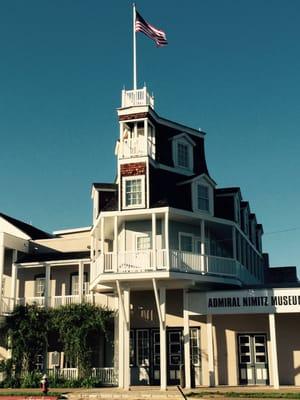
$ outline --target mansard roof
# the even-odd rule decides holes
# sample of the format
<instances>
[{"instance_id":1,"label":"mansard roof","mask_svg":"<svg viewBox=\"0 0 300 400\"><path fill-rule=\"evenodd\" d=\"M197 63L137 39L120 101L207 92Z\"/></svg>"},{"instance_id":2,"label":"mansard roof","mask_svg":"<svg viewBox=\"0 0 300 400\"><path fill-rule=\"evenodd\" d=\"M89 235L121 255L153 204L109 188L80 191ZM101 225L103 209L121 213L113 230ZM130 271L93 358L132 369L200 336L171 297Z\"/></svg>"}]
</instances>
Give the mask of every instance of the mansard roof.
<instances>
[{"instance_id":1,"label":"mansard roof","mask_svg":"<svg viewBox=\"0 0 300 400\"><path fill-rule=\"evenodd\" d=\"M37 239L46 239L51 238L54 236L33 226L24 222L11 217L3 213L0 213L0 217L1 217L14 226L30 237L30 238L34 240Z\"/></svg>"}]
</instances>

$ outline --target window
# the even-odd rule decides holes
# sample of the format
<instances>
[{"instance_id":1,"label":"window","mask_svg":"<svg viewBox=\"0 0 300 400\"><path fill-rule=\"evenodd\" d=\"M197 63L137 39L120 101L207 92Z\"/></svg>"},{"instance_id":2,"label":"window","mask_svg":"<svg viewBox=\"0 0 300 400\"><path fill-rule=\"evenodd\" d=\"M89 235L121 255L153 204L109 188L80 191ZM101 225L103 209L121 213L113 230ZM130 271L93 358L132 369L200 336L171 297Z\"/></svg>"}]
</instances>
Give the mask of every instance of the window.
<instances>
[{"instance_id":1,"label":"window","mask_svg":"<svg viewBox=\"0 0 300 400\"><path fill-rule=\"evenodd\" d=\"M198 184L197 187L197 207L199 210L208 211L209 211L209 191L208 187L200 184Z\"/></svg>"},{"instance_id":2,"label":"window","mask_svg":"<svg viewBox=\"0 0 300 400\"><path fill-rule=\"evenodd\" d=\"M192 173L193 167L193 148L196 144L190 137L188 134L182 133L172 138L172 146L173 158L174 166L179 168L182 170L188 170Z\"/></svg>"},{"instance_id":3,"label":"window","mask_svg":"<svg viewBox=\"0 0 300 400\"><path fill-rule=\"evenodd\" d=\"M79 277L78 273L72 273L71 276L71 289L70 291L72 296L78 296L79 294ZM88 283L87 274L85 271L83 279L84 280L83 285L83 294L86 294L88 288L87 281Z\"/></svg>"},{"instance_id":4,"label":"window","mask_svg":"<svg viewBox=\"0 0 300 400\"><path fill-rule=\"evenodd\" d=\"M44 276L40 276L35 278L35 297L43 297L45 294L45 278Z\"/></svg>"},{"instance_id":5,"label":"window","mask_svg":"<svg viewBox=\"0 0 300 400\"><path fill-rule=\"evenodd\" d=\"M137 330L136 335L137 333L137 365L140 366L149 366L149 338L148 334L149 334L148 330Z\"/></svg>"},{"instance_id":6,"label":"window","mask_svg":"<svg viewBox=\"0 0 300 400\"><path fill-rule=\"evenodd\" d=\"M145 199L144 186L144 182L145 176L137 176L135 177L127 177L123 178L123 207L128 208L135 208L144 207Z\"/></svg>"},{"instance_id":7,"label":"window","mask_svg":"<svg viewBox=\"0 0 300 400\"><path fill-rule=\"evenodd\" d=\"M191 362L193 366L199 366L200 364L200 345L199 332L199 328L190 328L190 348L191 358Z\"/></svg>"},{"instance_id":8,"label":"window","mask_svg":"<svg viewBox=\"0 0 300 400\"><path fill-rule=\"evenodd\" d=\"M138 235L136 238L136 250L138 251L147 250L151 249L151 237L149 233L148 234L142 235Z\"/></svg>"},{"instance_id":9,"label":"window","mask_svg":"<svg viewBox=\"0 0 300 400\"><path fill-rule=\"evenodd\" d=\"M177 164L179 167L188 168L189 168L189 156L188 145L180 142L178 143L177 144Z\"/></svg>"},{"instance_id":10,"label":"window","mask_svg":"<svg viewBox=\"0 0 300 400\"><path fill-rule=\"evenodd\" d=\"M130 364L132 367L135 363L135 359L134 342L134 331L132 330L130 330Z\"/></svg>"},{"instance_id":11,"label":"window","mask_svg":"<svg viewBox=\"0 0 300 400\"><path fill-rule=\"evenodd\" d=\"M189 252L193 252L193 237L192 235L184 234L180 233L179 236L179 242L180 250L183 251Z\"/></svg>"}]
</instances>

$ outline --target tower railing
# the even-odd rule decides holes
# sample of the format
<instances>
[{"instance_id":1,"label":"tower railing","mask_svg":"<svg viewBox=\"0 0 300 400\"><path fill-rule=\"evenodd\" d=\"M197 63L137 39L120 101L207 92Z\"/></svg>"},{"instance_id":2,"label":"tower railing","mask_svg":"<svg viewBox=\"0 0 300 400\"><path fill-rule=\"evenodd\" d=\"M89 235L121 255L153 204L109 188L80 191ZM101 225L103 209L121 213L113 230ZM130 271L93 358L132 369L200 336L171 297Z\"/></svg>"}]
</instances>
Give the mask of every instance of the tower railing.
<instances>
[{"instance_id":1,"label":"tower railing","mask_svg":"<svg viewBox=\"0 0 300 400\"><path fill-rule=\"evenodd\" d=\"M126 91L128 90L122 90L122 107L141 106L147 106L147 105L153 108L154 108L154 97L149 94L146 87L141 88L143 89L132 90Z\"/></svg>"}]
</instances>

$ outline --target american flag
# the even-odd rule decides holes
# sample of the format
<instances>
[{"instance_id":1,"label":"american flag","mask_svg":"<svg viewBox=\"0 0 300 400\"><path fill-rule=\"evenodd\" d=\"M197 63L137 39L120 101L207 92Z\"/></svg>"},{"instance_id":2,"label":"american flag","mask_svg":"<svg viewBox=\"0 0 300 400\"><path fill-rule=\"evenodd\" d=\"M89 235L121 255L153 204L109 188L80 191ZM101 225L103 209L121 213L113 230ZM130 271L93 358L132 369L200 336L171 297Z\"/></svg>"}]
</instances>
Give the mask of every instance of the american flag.
<instances>
[{"instance_id":1,"label":"american flag","mask_svg":"<svg viewBox=\"0 0 300 400\"><path fill-rule=\"evenodd\" d=\"M155 41L156 45L160 47L164 46L168 44L165 32L156 28L144 20L142 16L137 12L136 11L135 27L135 31L137 32L141 32L143 33L151 39Z\"/></svg>"}]
</instances>

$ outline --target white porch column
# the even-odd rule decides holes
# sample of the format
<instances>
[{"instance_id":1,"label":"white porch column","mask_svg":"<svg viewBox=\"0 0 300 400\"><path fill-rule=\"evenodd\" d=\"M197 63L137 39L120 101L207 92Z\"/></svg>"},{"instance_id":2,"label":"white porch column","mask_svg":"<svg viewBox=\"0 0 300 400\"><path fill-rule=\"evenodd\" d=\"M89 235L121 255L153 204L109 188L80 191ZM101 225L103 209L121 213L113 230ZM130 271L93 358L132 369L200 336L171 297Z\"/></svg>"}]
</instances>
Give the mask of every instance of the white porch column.
<instances>
[{"instance_id":1,"label":"white porch column","mask_svg":"<svg viewBox=\"0 0 300 400\"><path fill-rule=\"evenodd\" d=\"M189 319L189 295L187 290L185 289L183 292L183 312L184 326L183 330L184 340L184 354L185 376L185 388L190 389L191 387L191 363L190 344L190 340Z\"/></svg>"},{"instance_id":2,"label":"white porch column","mask_svg":"<svg viewBox=\"0 0 300 400\"><path fill-rule=\"evenodd\" d=\"M80 261L78 265L78 286L79 302L82 303L83 297L83 293L84 275L84 265L82 261Z\"/></svg>"},{"instance_id":3,"label":"white porch column","mask_svg":"<svg viewBox=\"0 0 300 400\"><path fill-rule=\"evenodd\" d=\"M3 281L3 277L5 258L5 253L4 238L4 234L0 234L0 314L4 313L3 312L2 290Z\"/></svg>"},{"instance_id":4,"label":"white porch column","mask_svg":"<svg viewBox=\"0 0 300 400\"><path fill-rule=\"evenodd\" d=\"M11 283L11 292L12 304L10 304L11 308L13 309L16 304L17 297L17 268L16 264L17 256L17 250L13 250L12 268Z\"/></svg>"},{"instance_id":5,"label":"white porch column","mask_svg":"<svg viewBox=\"0 0 300 400\"><path fill-rule=\"evenodd\" d=\"M167 386L167 363L166 356L167 358L166 343L166 288L160 288L159 293L159 302L161 314L161 318L162 320L160 324L160 370L161 390L166 390Z\"/></svg>"},{"instance_id":6,"label":"white porch column","mask_svg":"<svg viewBox=\"0 0 300 400\"><path fill-rule=\"evenodd\" d=\"M50 282L51 284L50 277L51 269L50 265L45 264L45 294L44 292L45 299L45 307L47 308L50 304L50 296L51 292L50 287Z\"/></svg>"},{"instance_id":7,"label":"white porch column","mask_svg":"<svg viewBox=\"0 0 300 400\"><path fill-rule=\"evenodd\" d=\"M150 266L153 267L155 270L157 267L157 260L156 243L156 214L154 213L152 213L152 250L153 256L152 261L153 259L153 265Z\"/></svg>"},{"instance_id":8,"label":"white porch column","mask_svg":"<svg viewBox=\"0 0 300 400\"><path fill-rule=\"evenodd\" d=\"M91 262L94 262L95 260L95 234L94 231L91 235L91 242L90 246L91 246L90 250L90 254Z\"/></svg>"},{"instance_id":9,"label":"white porch column","mask_svg":"<svg viewBox=\"0 0 300 400\"><path fill-rule=\"evenodd\" d=\"M120 295L119 294L118 303L118 384L119 388L124 388L124 320L123 313L121 305Z\"/></svg>"},{"instance_id":10,"label":"white porch column","mask_svg":"<svg viewBox=\"0 0 300 400\"><path fill-rule=\"evenodd\" d=\"M155 279L156 278L152 278L155 300L159 319L160 331L160 378L161 390L166 390L167 384L167 373L166 368L167 364L166 355L166 288L163 287L159 289L159 295L158 292L157 283Z\"/></svg>"},{"instance_id":11,"label":"white porch column","mask_svg":"<svg viewBox=\"0 0 300 400\"><path fill-rule=\"evenodd\" d=\"M120 284L118 280L116 280L117 292L118 292L119 320L119 388L129 389L130 384L130 290L128 289L121 290Z\"/></svg>"},{"instance_id":12,"label":"white porch column","mask_svg":"<svg viewBox=\"0 0 300 400\"><path fill-rule=\"evenodd\" d=\"M202 218L200 225L200 234L201 246L200 250L201 256L201 271L206 271L205 246L205 222Z\"/></svg>"},{"instance_id":13,"label":"white porch column","mask_svg":"<svg viewBox=\"0 0 300 400\"><path fill-rule=\"evenodd\" d=\"M101 273L104 272L105 268L104 248L104 227L105 229L104 222L104 217L102 217L100 221L100 256L102 260Z\"/></svg>"},{"instance_id":14,"label":"white porch column","mask_svg":"<svg viewBox=\"0 0 300 400\"><path fill-rule=\"evenodd\" d=\"M125 310L124 333L124 389L129 390L130 384L130 289L124 289L124 306Z\"/></svg>"},{"instance_id":15,"label":"white porch column","mask_svg":"<svg viewBox=\"0 0 300 400\"><path fill-rule=\"evenodd\" d=\"M275 389L279 389L279 380L278 365L277 348L276 331L275 314L269 314L269 320L270 340L271 347L272 361L272 370L273 382L273 386Z\"/></svg>"},{"instance_id":16,"label":"white porch column","mask_svg":"<svg viewBox=\"0 0 300 400\"><path fill-rule=\"evenodd\" d=\"M208 361L208 383L210 387L215 386L215 379L214 362L213 341L213 332L212 319L212 315L208 313L206 322L207 328L207 341Z\"/></svg>"},{"instance_id":17,"label":"white porch column","mask_svg":"<svg viewBox=\"0 0 300 400\"><path fill-rule=\"evenodd\" d=\"M170 254L169 237L169 211L165 212L165 227L164 225L165 231L165 240L166 258L166 266L169 271L171 267L170 264Z\"/></svg>"},{"instance_id":18,"label":"white porch column","mask_svg":"<svg viewBox=\"0 0 300 400\"><path fill-rule=\"evenodd\" d=\"M115 216L114 219L114 243L113 247L114 255L114 262L117 269L118 267L118 216Z\"/></svg>"}]
</instances>

